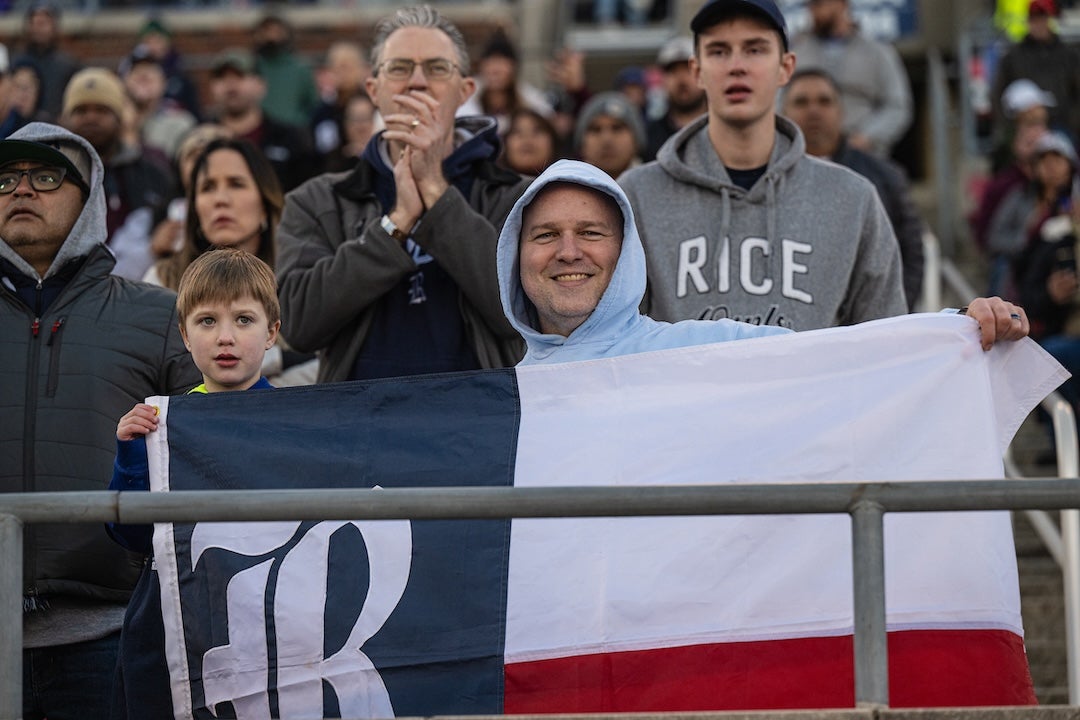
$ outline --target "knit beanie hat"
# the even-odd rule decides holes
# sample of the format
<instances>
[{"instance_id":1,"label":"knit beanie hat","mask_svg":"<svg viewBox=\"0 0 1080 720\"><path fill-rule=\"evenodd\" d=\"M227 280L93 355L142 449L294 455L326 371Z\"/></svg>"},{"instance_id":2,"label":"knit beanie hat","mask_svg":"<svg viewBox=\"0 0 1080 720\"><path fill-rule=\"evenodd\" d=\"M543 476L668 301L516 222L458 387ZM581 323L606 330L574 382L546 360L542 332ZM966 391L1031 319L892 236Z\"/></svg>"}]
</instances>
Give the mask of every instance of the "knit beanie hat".
<instances>
[{"instance_id":1,"label":"knit beanie hat","mask_svg":"<svg viewBox=\"0 0 1080 720\"><path fill-rule=\"evenodd\" d=\"M580 148L586 130L591 121L600 116L610 117L622 121L632 130L639 153L646 145L646 132L641 112L623 93L614 91L610 91L597 94L590 99L581 110L575 126L573 139L575 148Z\"/></svg>"},{"instance_id":2,"label":"knit beanie hat","mask_svg":"<svg viewBox=\"0 0 1080 720\"><path fill-rule=\"evenodd\" d=\"M65 90L63 100L63 114L68 115L76 108L82 105L93 104L106 106L120 118L123 114L125 94L123 84L117 75L111 71L103 68L87 68L76 73L69 82Z\"/></svg>"}]
</instances>

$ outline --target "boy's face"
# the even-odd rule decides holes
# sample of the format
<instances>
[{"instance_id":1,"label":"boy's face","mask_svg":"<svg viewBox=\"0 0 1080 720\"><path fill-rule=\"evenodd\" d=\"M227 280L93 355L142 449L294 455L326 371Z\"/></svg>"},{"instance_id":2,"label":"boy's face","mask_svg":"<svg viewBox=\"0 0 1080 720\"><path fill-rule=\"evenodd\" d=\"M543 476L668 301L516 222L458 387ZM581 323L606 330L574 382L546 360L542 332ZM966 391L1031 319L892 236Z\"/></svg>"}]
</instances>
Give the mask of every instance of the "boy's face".
<instances>
[{"instance_id":1,"label":"boy's face","mask_svg":"<svg viewBox=\"0 0 1080 720\"><path fill-rule=\"evenodd\" d=\"M788 82L795 68L795 55L784 51L779 34L768 24L755 18L737 17L721 21L699 33L696 54L689 64L698 86L704 90L708 100L710 119L735 128L745 128L767 119L770 123L774 112L777 90Z\"/></svg>"},{"instance_id":2,"label":"boy's face","mask_svg":"<svg viewBox=\"0 0 1080 720\"><path fill-rule=\"evenodd\" d=\"M245 296L230 302L200 304L192 308L181 328L183 339L203 377L208 392L246 390L259 380L264 353L275 343L281 321L269 324L264 306L252 296Z\"/></svg>"}]
</instances>

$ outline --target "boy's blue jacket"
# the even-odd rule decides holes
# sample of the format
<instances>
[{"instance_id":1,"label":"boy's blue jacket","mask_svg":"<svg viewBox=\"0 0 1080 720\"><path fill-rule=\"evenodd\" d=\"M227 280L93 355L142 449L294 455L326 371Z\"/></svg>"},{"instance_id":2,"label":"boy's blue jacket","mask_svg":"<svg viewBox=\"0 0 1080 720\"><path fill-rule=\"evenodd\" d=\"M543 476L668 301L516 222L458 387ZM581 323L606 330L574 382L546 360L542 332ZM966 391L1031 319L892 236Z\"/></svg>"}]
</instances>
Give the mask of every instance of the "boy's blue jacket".
<instances>
[{"instance_id":1,"label":"boy's blue jacket","mask_svg":"<svg viewBox=\"0 0 1080 720\"><path fill-rule=\"evenodd\" d=\"M159 578L152 555L152 525L123 525L110 523L107 528L110 535L121 545L149 556L144 566L125 613L122 630L118 663L114 678L112 718L173 718L169 673L165 653L165 636L161 610ZM149 474L145 438L140 437L130 441L117 441L118 448L110 490L136 490L149 491ZM273 389L272 385L263 377L248 390Z\"/></svg>"},{"instance_id":2,"label":"boy's blue jacket","mask_svg":"<svg viewBox=\"0 0 1080 720\"><path fill-rule=\"evenodd\" d=\"M614 179L594 166L579 161L563 160L552 165L533 182L512 209L504 225L499 239L497 260L501 299L506 316L526 341L527 351L521 365L576 361L786 333L786 329L773 326L759 326L727 320L705 321L660 322L641 314L638 309L646 289L646 259L629 200ZM569 337L539 332L535 308L525 294L521 282L518 250L523 211L544 187L553 182L570 182L590 187L610 195L622 210L624 223L622 249L611 282L593 313Z\"/></svg>"},{"instance_id":3,"label":"boy's blue jacket","mask_svg":"<svg viewBox=\"0 0 1080 720\"><path fill-rule=\"evenodd\" d=\"M129 441L117 441L117 450L112 477L108 489L122 491L137 490L150 491L148 461L145 437L141 436ZM149 525L124 525L113 523L107 523L107 531L116 542L128 549L146 555L152 554L152 537L153 527ZM265 377L261 377L249 390L274 388ZM200 392L201 385L188 393Z\"/></svg>"}]
</instances>

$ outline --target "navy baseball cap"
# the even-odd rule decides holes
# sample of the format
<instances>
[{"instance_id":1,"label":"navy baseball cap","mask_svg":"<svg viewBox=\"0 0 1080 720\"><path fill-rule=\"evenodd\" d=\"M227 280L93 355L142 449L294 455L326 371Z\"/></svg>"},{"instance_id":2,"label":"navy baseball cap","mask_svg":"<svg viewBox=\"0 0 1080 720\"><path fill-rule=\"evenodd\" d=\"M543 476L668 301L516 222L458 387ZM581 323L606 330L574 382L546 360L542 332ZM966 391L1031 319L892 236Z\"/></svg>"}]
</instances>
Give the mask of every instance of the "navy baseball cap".
<instances>
[{"instance_id":1,"label":"navy baseball cap","mask_svg":"<svg viewBox=\"0 0 1080 720\"><path fill-rule=\"evenodd\" d=\"M696 35L726 17L742 15L753 15L759 17L773 27L780 35L784 51L788 51L789 43L787 27L783 14L773 0L708 0L699 10L692 19L690 25L691 31Z\"/></svg>"}]
</instances>

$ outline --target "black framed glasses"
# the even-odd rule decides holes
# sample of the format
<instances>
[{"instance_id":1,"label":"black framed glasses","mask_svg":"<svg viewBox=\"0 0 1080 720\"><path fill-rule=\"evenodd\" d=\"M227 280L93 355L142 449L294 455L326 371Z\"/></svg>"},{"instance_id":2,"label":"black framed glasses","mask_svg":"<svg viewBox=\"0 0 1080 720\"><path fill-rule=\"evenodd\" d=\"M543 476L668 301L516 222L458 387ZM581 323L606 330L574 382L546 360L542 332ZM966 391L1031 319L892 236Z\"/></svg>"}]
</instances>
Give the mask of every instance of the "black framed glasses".
<instances>
[{"instance_id":1,"label":"black framed glasses","mask_svg":"<svg viewBox=\"0 0 1080 720\"><path fill-rule=\"evenodd\" d=\"M10 194L15 191L23 176L27 176L30 186L37 192L48 192L57 190L63 183L67 173L64 167L43 166L28 169L16 170L0 170L0 195Z\"/></svg>"},{"instance_id":2,"label":"black framed glasses","mask_svg":"<svg viewBox=\"0 0 1080 720\"><path fill-rule=\"evenodd\" d=\"M449 78L455 70L464 74L460 67L447 58L434 58L418 62L408 58L395 58L384 61L376 70L376 74L381 71L387 78L395 80L405 80L411 77L418 64L427 80L444 80Z\"/></svg>"}]
</instances>

